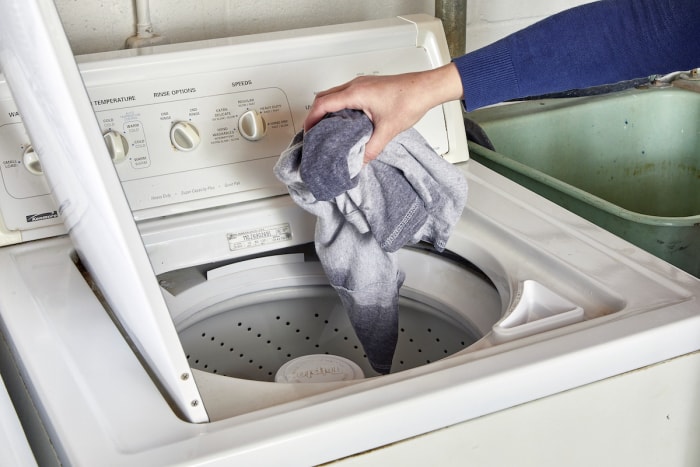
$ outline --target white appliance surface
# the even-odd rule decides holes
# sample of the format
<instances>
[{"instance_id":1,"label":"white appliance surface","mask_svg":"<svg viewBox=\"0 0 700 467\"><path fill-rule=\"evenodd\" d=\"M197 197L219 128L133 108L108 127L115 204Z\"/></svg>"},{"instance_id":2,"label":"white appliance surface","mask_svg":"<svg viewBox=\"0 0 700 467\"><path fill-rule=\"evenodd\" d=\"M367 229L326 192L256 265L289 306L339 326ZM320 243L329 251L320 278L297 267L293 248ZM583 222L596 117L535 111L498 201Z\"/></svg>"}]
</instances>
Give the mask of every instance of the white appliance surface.
<instances>
[{"instance_id":1,"label":"white appliance surface","mask_svg":"<svg viewBox=\"0 0 700 467\"><path fill-rule=\"evenodd\" d=\"M36 413L19 413L26 427L32 425L30 441L39 461L81 465L175 465L180 464L311 465L343 458L596 382L700 349L700 281L469 160L458 102L434 109L417 126L440 154L459 166L469 181L469 202L446 248L474 265L478 271L424 251L407 250L400 256L408 277L401 293L422 333L405 339L415 362L403 370L404 351L395 361L395 373L333 383L273 383L272 366L296 356L281 350L263 366L260 355L239 349L271 346L278 325L308 338L311 332L294 321L286 303L321 295L327 283L318 262L303 251L313 240L313 218L295 206L271 174L271 167L302 123L314 93L360 74L385 74L435 67L449 60L439 21L422 16L79 57L79 69L152 266L146 273L156 276L168 310L168 330L182 341L169 349L193 368L168 378L193 380L208 420L194 424L181 417L176 396L164 389L156 359L143 354L119 310L108 311L104 297L129 293L128 289L99 290L63 229L58 211L22 124L33 116L19 114L6 85L0 85L0 206L5 232L0 250L0 323L16 372L3 365L3 376L21 381ZM216 366L240 361L252 377L230 376L193 355L217 348ZM321 324L306 323L332 344L347 340ZM437 326L448 335L475 335L473 340L448 348ZM282 303L265 319L256 305ZM419 361L425 355L436 349L439 355Z\"/></svg>"},{"instance_id":2,"label":"white appliance surface","mask_svg":"<svg viewBox=\"0 0 700 467\"><path fill-rule=\"evenodd\" d=\"M17 413L4 382L0 378L0 449L2 453L0 460L0 466L8 467L21 466L33 466L37 465L36 460L32 452Z\"/></svg>"}]
</instances>

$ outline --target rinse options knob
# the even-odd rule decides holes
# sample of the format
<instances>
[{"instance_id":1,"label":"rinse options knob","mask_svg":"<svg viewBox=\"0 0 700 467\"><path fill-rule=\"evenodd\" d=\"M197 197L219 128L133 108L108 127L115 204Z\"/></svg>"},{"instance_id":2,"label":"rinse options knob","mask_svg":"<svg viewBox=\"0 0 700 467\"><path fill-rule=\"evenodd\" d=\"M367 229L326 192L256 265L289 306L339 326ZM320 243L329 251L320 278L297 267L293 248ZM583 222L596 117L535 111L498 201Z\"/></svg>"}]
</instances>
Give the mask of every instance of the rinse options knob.
<instances>
[{"instance_id":1,"label":"rinse options knob","mask_svg":"<svg viewBox=\"0 0 700 467\"><path fill-rule=\"evenodd\" d=\"M194 150L199 144L201 140L199 132L195 126L189 122L179 121L174 124L171 128L170 135L171 142L177 150L186 152Z\"/></svg>"},{"instance_id":2,"label":"rinse options knob","mask_svg":"<svg viewBox=\"0 0 700 467\"><path fill-rule=\"evenodd\" d=\"M108 130L103 136L106 145L111 158L114 163L119 163L126 159L129 149L129 144L125 137L120 133L113 130Z\"/></svg>"},{"instance_id":3,"label":"rinse options knob","mask_svg":"<svg viewBox=\"0 0 700 467\"><path fill-rule=\"evenodd\" d=\"M23 153L23 164L27 170L31 173L35 175L43 175L43 172L38 156L31 145L27 145Z\"/></svg>"},{"instance_id":4,"label":"rinse options knob","mask_svg":"<svg viewBox=\"0 0 700 467\"><path fill-rule=\"evenodd\" d=\"M248 110L239 117L238 124L238 128L242 136L249 141L257 141L265 137L267 126L266 122L260 113L255 110Z\"/></svg>"}]
</instances>

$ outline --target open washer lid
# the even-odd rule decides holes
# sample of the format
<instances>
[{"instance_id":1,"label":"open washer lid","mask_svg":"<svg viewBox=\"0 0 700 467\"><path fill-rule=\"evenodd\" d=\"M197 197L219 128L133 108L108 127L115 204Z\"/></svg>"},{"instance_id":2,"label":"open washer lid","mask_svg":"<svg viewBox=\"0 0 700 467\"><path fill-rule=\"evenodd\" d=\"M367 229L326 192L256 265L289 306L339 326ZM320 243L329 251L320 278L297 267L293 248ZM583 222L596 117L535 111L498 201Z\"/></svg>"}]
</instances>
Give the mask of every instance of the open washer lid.
<instances>
[{"instance_id":1,"label":"open washer lid","mask_svg":"<svg viewBox=\"0 0 700 467\"><path fill-rule=\"evenodd\" d=\"M113 167L54 4L51 0L3 3L0 24L0 63L37 153L54 192L72 241L117 318L138 349L152 373L186 419L193 422L206 422L208 417L178 340L130 210Z\"/></svg>"},{"instance_id":2,"label":"open washer lid","mask_svg":"<svg viewBox=\"0 0 700 467\"><path fill-rule=\"evenodd\" d=\"M0 19L0 63L36 152L39 156L71 240L114 315L157 382L187 421L206 422L209 418L157 283L152 266L133 217L148 219L212 207L207 200L198 199L177 206L167 204L145 205L138 213L128 188L121 183L106 147L95 114L52 0L32 0L25 2L2 2L4 13ZM237 50L242 51L249 68L270 64L264 60L316 60L320 57L336 57L345 53L359 55L368 47L370 51L412 48L421 51L420 67L441 65L449 60L443 33L438 21L433 19L421 28L408 18L374 23L370 30L347 28L317 28L294 34L276 34L262 49L257 39L239 41ZM459 103L452 103L432 111L444 157L451 161L466 160L467 153ZM175 48L166 49L176 59L168 66L178 68L187 52ZM100 72L98 81L117 72L110 61ZM280 190L253 186L248 192L261 188L259 197L280 194ZM138 54L129 56L140 67L149 59ZM280 48L298 52L300 56L280 56ZM376 70L383 70L379 57L374 55ZM299 119L304 107L296 105L293 109ZM218 58L211 55L206 63L210 66ZM410 61L401 65L411 68L416 64Z\"/></svg>"}]
</instances>

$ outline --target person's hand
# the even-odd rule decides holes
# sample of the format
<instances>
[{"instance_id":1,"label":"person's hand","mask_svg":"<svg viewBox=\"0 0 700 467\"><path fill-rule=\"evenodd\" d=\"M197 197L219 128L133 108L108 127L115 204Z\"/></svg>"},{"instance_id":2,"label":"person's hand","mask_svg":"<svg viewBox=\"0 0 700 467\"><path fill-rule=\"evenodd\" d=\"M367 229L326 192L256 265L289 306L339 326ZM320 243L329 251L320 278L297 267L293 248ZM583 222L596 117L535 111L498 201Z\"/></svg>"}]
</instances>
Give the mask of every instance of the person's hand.
<instances>
[{"instance_id":1,"label":"person's hand","mask_svg":"<svg viewBox=\"0 0 700 467\"><path fill-rule=\"evenodd\" d=\"M463 93L461 79L455 65L451 63L442 67L428 71L386 76L362 76L342 85L318 93L304 123L304 130L308 131L328 113L349 109L361 110L373 121L374 131L365 148L365 162L375 159L392 139L401 132L413 126L431 108L448 101L461 98Z\"/></svg>"}]
</instances>

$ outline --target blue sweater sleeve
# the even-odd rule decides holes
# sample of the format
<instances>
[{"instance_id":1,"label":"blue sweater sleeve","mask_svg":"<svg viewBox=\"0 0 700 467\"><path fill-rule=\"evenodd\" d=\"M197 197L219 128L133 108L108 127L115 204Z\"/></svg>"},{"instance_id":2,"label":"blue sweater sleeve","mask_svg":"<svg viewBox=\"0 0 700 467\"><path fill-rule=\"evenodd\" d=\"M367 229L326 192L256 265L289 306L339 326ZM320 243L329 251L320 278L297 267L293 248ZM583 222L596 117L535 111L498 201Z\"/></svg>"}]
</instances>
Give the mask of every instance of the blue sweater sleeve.
<instances>
[{"instance_id":1,"label":"blue sweater sleeve","mask_svg":"<svg viewBox=\"0 0 700 467\"><path fill-rule=\"evenodd\" d=\"M700 44L693 32L700 24L700 0L601 0L561 12L483 48L455 59L463 84L466 109L470 110L511 99L613 83L631 79L700 67Z\"/></svg>"}]
</instances>

